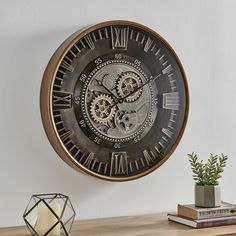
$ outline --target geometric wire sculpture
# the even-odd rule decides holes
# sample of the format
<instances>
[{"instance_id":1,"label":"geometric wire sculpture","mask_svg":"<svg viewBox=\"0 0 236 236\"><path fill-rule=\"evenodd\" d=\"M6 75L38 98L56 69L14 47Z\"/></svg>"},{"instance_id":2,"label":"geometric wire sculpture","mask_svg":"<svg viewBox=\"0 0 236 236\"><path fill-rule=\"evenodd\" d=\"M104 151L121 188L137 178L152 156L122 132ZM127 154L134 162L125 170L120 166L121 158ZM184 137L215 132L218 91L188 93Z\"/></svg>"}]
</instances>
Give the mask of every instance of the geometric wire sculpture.
<instances>
[{"instance_id":1,"label":"geometric wire sculpture","mask_svg":"<svg viewBox=\"0 0 236 236\"><path fill-rule=\"evenodd\" d=\"M75 218L75 212L73 207L68 196L58 193L52 193L50 194L37 194L32 196L29 202L23 215L23 218L26 224L32 235L41 236L68 236Z\"/></svg>"}]
</instances>

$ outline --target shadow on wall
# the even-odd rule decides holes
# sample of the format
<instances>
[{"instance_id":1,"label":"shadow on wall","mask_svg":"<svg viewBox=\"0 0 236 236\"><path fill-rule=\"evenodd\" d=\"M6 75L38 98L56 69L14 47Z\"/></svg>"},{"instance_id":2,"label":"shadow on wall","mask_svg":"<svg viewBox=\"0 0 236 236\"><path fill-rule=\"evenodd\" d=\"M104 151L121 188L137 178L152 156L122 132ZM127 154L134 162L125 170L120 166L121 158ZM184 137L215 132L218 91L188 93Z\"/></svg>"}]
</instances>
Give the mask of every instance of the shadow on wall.
<instances>
[{"instance_id":1,"label":"shadow on wall","mask_svg":"<svg viewBox=\"0 0 236 236\"><path fill-rule=\"evenodd\" d=\"M50 58L58 46L72 33L77 30L72 29L71 31L68 30L49 32L42 34L37 34L23 37L19 39L12 39L7 43L11 46L10 56L12 59L7 65L10 71L10 78L12 99L14 102L14 109L8 109L11 116L10 120L6 120L6 123L12 122L11 130L15 134L12 141L17 144L17 149L13 155L17 157L19 174L16 174L15 178L20 178L26 185L23 193L36 194L34 193L61 192L67 194L73 199L81 203L88 198L96 197L95 195L112 185L112 183L101 181L91 177L86 176L75 171L65 164L59 157L52 148L45 134L42 123L40 114L39 99L40 87L43 73Z\"/></svg>"}]
</instances>

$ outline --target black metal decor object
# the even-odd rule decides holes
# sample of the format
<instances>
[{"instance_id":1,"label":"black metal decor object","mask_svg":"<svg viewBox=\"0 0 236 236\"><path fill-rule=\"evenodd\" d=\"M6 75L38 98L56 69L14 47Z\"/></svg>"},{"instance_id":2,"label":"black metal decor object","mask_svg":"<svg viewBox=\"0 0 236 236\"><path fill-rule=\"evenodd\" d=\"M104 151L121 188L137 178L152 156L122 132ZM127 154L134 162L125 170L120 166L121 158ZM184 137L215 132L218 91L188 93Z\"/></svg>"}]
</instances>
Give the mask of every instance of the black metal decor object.
<instances>
[{"instance_id":1,"label":"black metal decor object","mask_svg":"<svg viewBox=\"0 0 236 236\"><path fill-rule=\"evenodd\" d=\"M50 194L37 194L32 196L29 202L23 215L23 218L26 224L32 235L41 236L68 236L70 231L76 215L75 211L68 196L60 193L52 193Z\"/></svg>"}]
</instances>

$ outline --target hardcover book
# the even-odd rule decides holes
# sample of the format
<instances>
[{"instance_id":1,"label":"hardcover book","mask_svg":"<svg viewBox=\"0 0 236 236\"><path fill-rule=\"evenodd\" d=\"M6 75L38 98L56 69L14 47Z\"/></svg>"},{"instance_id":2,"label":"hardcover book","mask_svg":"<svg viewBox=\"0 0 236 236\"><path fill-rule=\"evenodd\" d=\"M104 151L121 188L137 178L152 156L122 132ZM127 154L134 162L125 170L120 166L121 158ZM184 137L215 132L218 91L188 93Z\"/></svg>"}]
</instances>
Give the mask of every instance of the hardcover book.
<instances>
[{"instance_id":1,"label":"hardcover book","mask_svg":"<svg viewBox=\"0 0 236 236\"><path fill-rule=\"evenodd\" d=\"M186 217L180 216L176 214L168 214L168 220L179 223L195 228L204 228L209 227L220 226L231 225L236 224L236 216L217 217L216 218L206 219L194 220Z\"/></svg>"},{"instance_id":2,"label":"hardcover book","mask_svg":"<svg viewBox=\"0 0 236 236\"><path fill-rule=\"evenodd\" d=\"M220 207L212 208L207 208L197 207L193 204L184 205L178 204L177 211L179 216L182 216L193 219L203 219L219 217L232 216L236 215L236 205L228 203L222 201Z\"/></svg>"}]
</instances>

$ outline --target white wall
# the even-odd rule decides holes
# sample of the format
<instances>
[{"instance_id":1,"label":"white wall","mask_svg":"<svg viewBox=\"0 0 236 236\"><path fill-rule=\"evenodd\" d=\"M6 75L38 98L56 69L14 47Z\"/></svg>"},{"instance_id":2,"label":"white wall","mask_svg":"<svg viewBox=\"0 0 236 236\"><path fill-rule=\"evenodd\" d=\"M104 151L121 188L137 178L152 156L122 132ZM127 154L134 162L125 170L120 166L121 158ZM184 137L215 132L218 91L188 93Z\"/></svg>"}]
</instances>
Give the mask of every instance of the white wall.
<instances>
[{"instance_id":1,"label":"white wall","mask_svg":"<svg viewBox=\"0 0 236 236\"><path fill-rule=\"evenodd\" d=\"M70 196L77 212L77 219L126 215L131 215L174 210L177 203L193 202L193 183L189 166L186 158L186 154L195 150L201 157L206 159L210 152L217 153L225 152L231 157L221 182L223 199L236 202L236 184L235 180L236 154L235 144L236 136L236 50L235 46L236 38L236 1L202 0L164 0L118 0L114 1L106 0L91 0L87 1L75 0L53 0L49 1L23 0L19 1L4 0L0 1L0 106L1 110L0 123L0 227L23 224L21 217L31 195L37 193L61 192ZM75 31L91 24L112 19L125 19L140 22L159 32L175 49L183 64L188 78L191 98L190 105L190 113L187 127L181 142L172 156L163 166L153 173L141 179L124 183L114 183L102 181L79 173L67 166L57 155L49 144L42 126L39 107L39 92L41 80L44 70L52 54L65 38Z\"/></svg>"}]
</instances>

